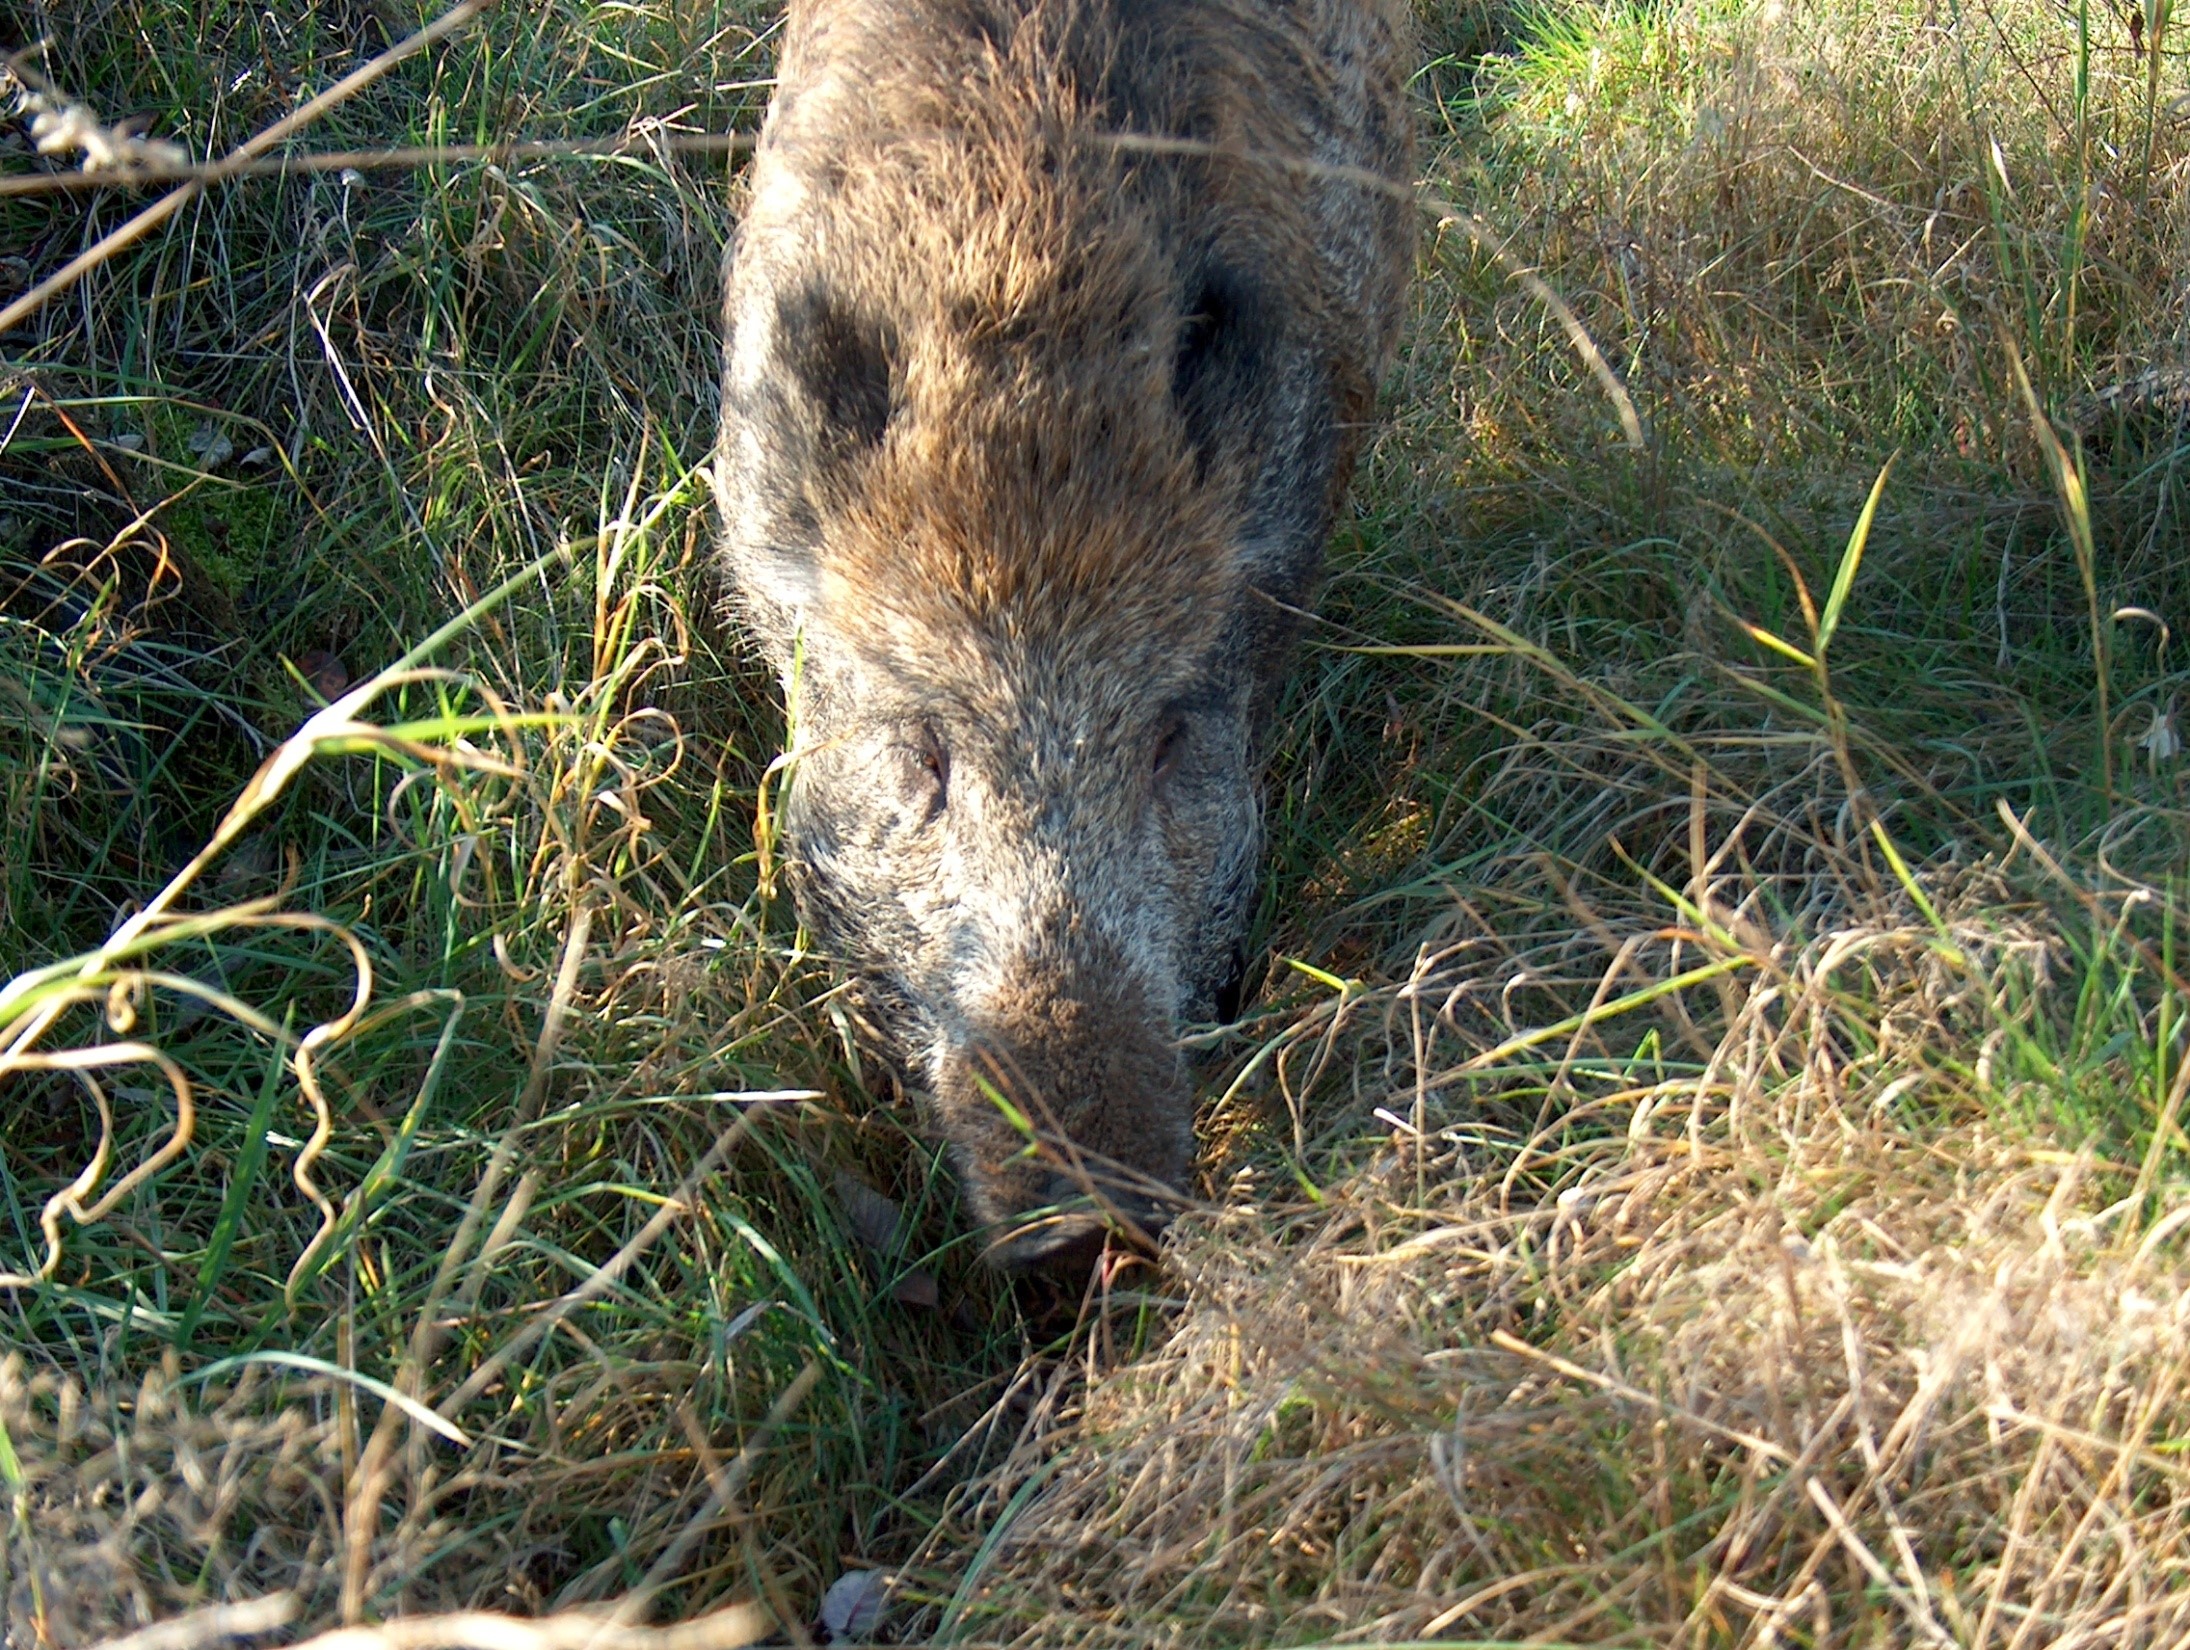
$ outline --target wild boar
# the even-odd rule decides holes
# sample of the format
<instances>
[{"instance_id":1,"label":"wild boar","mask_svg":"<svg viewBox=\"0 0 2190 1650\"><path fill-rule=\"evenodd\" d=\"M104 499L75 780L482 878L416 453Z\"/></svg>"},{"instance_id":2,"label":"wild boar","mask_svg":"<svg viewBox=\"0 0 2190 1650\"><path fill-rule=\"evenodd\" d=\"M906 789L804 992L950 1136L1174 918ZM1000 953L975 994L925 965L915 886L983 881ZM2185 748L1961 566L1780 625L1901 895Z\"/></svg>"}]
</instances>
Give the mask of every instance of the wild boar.
<instances>
[{"instance_id":1,"label":"wild boar","mask_svg":"<svg viewBox=\"0 0 2190 1650\"><path fill-rule=\"evenodd\" d=\"M1191 1165L1194 1104L1176 1027L1233 1014L1260 854L1260 773L1267 729L1398 326L1414 246L1405 0L791 0L780 65L727 278L724 416L715 472L729 582L745 622L782 677L792 734L780 836L803 920L866 979L879 1020L1004 1265L1086 1254L1110 1213L1151 1231Z\"/></svg>"}]
</instances>

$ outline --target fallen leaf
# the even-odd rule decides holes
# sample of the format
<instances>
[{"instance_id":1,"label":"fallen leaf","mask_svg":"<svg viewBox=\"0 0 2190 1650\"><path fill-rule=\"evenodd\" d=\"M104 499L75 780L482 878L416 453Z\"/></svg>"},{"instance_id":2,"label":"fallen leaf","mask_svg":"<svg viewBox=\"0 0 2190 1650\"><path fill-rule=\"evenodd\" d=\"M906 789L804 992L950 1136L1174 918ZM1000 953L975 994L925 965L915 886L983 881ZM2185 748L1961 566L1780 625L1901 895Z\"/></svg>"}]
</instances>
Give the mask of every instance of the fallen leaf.
<instances>
[{"instance_id":1,"label":"fallen leaf","mask_svg":"<svg viewBox=\"0 0 2190 1650\"><path fill-rule=\"evenodd\" d=\"M2172 760L2182 750L2182 742L2175 726L2173 705L2163 709L2153 707L2149 727L2139 741L2151 764L2156 768L2160 763Z\"/></svg>"},{"instance_id":2,"label":"fallen leaf","mask_svg":"<svg viewBox=\"0 0 2190 1650\"><path fill-rule=\"evenodd\" d=\"M326 649L313 649L304 653L297 661L298 669L317 694L331 702L345 691L351 679L345 663L338 654Z\"/></svg>"},{"instance_id":3,"label":"fallen leaf","mask_svg":"<svg viewBox=\"0 0 2190 1650\"><path fill-rule=\"evenodd\" d=\"M890 1580L889 1572L878 1570L853 1570L841 1575L826 1591L821 1605L819 1627L826 1642L870 1640L882 1621Z\"/></svg>"},{"instance_id":4,"label":"fallen leaf","mask_svg":"<svg viewBox=\"0 0 2190 1650\"><path fill-rule=\"evenodd\" d=\"M901 1238L902 1210L897 1201L875 1190L841 1167L832 1173L832 1188L846 1225L857 1240L869 1248L885 1255L895 1253Z\"/></svg>"},{"instance_id":5,"label":"fallen leaf","mask_svg":"<svg viewBox=\"0 0 2190 1650\"><path fill-rule=\"evenodd\" d=\"M234 443L217 427L209 423L201 423L191 435L187 444L189 449L200 461L207 470L216 470L235 455Z\"/></svg>"}]
</instances>

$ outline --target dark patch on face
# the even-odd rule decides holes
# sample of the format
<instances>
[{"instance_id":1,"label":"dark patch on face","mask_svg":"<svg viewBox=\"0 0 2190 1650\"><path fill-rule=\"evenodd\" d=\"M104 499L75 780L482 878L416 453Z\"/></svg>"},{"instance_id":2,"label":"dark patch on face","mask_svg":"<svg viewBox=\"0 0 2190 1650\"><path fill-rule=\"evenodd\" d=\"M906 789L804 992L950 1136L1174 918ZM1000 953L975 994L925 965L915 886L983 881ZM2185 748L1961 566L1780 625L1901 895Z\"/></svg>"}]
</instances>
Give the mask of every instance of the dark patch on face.
<instances>
[{"instance_id":1,"label":"dark patch on face","mask_svg":"<svg viewBox=\"0 0 2190 1650\"><path fill-rule=\"evenodd\" d=\"M777 357L804 391L819 415L822 458L842 463L880 445L891 415L893 364L898 348L897 330L884 318L856 311L818 282L779 295L776 334Z\"/></svg>"},{"instance_id":2,"label":"dark patch on face","mask_svg":"<svg viewBox=\"0 0 2190 1650\"><path fill-rule=\"evenodd\" d=\"M1222 438L1254 423L1242 413L1266 394L1273 325L1267 304L1252 283L1225 268L1207 270L1187 302L1176 337L1172 379L1172 395L1205 473Z\"/></svg>"},{"instance_id":3,"label":"dark patch on face","mask_svg":"<svg viewBox=\"0 0 2190 1650\"><path fill-rule=\"evenodd\" d=\"M938 19L949 31L967 36L998 55L1008 52L1019 18L1012 7L995 5L992 0L964 0Z\"/></svg>"},{"instance_id":4,"label":"dark patch on face","mask_svg":"<svg viewBox=\"0 0 2190 1650\"><path fill-rule=\"evenodd\" d=\"M1205 103L1207 88L1199 72L1203 47L1196 37L1197 19L1175 0L1110 0L1105 5L1060 8L1055 56L1096 115L1096 124L1110 130L1206 141L1215 135Z\"/></svg>"}]
</instances>

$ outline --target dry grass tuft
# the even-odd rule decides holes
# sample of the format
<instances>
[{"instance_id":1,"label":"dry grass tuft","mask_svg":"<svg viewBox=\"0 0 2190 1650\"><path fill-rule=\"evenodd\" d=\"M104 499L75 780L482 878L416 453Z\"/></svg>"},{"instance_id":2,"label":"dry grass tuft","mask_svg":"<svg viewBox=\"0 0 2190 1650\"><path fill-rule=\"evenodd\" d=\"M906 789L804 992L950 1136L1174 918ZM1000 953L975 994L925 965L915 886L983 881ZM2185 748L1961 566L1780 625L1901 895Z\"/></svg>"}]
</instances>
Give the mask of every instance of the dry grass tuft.
<instances>
[{"instance_id":1,"label":"dry grass tuft","mask_svg":"<svg viewBox=\"0 0 2190 1650\"><path fill-rule=\"evenodd\" d=\"M1274 1223L1244 1201L1182 1234L1172 1254L1185 1297L1160 1348L1092 1385L1076 1415L1030 1432L978 1500L989 1569L955 1588L941 1637L1032 1644L1470 1641L1697 1643L2160 1644L2190 1629L2190 1398L2181 1348L2190 1327L2190 1194L2126 1196L2131 1170L2027 1143L1987 1118L1997 1101L1950 1068L1967 1021L2064 961L2036 923L2000 924L1997 887L1972 877L1946 945L1913 908L1884 906L1759 954L1719 1041L1693 1076L1595 1075L1594 1135L1489 1130L1432 1092L1428 1130L1408 1124L1409 1087L1393 1093L1387 1143L1359 1171ZM1400 996L1435 1003L1466 981L1434 967Z\"/></svg>"},{"instance_id":2,"label":"dry grass tuft","mask_svg":"<svg viewBox=\"0 0 2190 1650\"><path fill-rule=\"evenodd\" d=\"M172 1356L124 1400L88 1395L71 1381L48 1374L26 1376L20 1357L0 1362L0 1429L14 1444L1 1473L12 1496L12 1519L0 1549L0 1598L30 1644L108 1644L115 1650L194 1650L256 1637L335 1614L342 1584L344 1483L355 1470L357 1412L352 1390L333 1380L294 1385L269 1405L263 1367L248 1367L232 1388L210 1392L185 1379ZM522 1620L481 1610L407 1615L399 1623L336 1630L308 1641L321 1650L733 1650L767 1634L771 1618L751 1605L715 1612L666 1631L639 1626L651 1601L643 1595L608 1608ZM446 1518L415 1530L381 1557L393 1573L423 1573L457 1527Z\"/></svg>"},{"instance_id":3,"label":"dry grass tuft","mask_svg":"<svg viewBox=\"0 0 2190 1650\"><path fill-rule=\"evenodd\" d=\"M229 1391L209 1394L182 1384L177 1363L149 1373L132 1394L91 1394L64 1376L28 1373L20 1355L0 1363L0 1424L13 1444L12 1517L0 1566L9 1620L33 1643L86 1644L165 1618L210 1597L235 1601L283 1591L324 1604L332 1600L340 1540L343 1414L330 1383L297 1392L279 1408L264 1403L265 1372L249 1369Z\"/></svg>"}]
</instances>

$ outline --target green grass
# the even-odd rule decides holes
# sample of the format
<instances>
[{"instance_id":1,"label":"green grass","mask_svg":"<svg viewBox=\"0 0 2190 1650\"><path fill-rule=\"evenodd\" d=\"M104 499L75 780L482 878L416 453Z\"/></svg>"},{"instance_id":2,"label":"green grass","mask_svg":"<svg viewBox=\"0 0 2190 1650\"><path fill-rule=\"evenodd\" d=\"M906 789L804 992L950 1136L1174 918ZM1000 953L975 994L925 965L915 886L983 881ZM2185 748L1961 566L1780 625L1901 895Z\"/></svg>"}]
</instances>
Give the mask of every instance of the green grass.
<instances>
[{"instance_id":1,"label":"green grass","mask_svg":"<svg viewBox=\"0 0 2190 1650\"><path fill-rule=\"evenodd\" d=\"M1796 1642L2053 1639L2132 1607L2157 1639L2182 1578L2182 1231L2181 758L2160 739L2183 695L2182 75L2172 29L2043 3L1557 4L1424 10L1426 186L1490 232L1428 231L1409 342L1344 527L1273 767L1263 986L1240 1027L1205 1039L1204 1216L1084 1310L978 1268L947 1171L762 871L776 693L719 616L700 463L712 434L719 256L739 203L735 160L673 149L229 183L0 342L0 959L51 999L0 998L0 1271L40 1268L43 1212L111 1129L110 1190L174 1136L174 1061L196 1115L172 1160L62 1239L51 1273L0 1298L0 1466L18 1510L0 1565L13 1630L70 1645L205 1602L291 1588L312 1625L467 1604L536 1612L646 1592L660 1617L748 1598L797 1623L848 1568L899 1571L891 1631L954 1642L1280 1644L1437 1639ZM311 149L754 129L773 62L768 12L558 3L497 12L326 117ZM47 79L205 155L265 126L421 19L325 1L289 14L135 0L48 25ZM0 244L41 276L142 199L132 194L0 194ZM1550 285L1634 399L1641 450L1518 266ZM141 947L101 950L222 832ZM880 1237L844 1175L895 1202L899 1234ZM109 1050L88 1084L34 1055Z\"/></svg>"}]
</instances>

